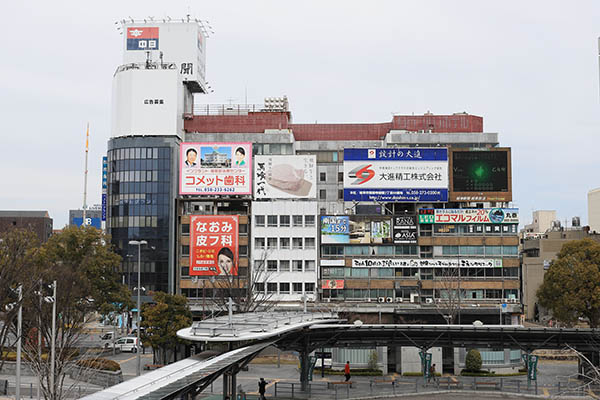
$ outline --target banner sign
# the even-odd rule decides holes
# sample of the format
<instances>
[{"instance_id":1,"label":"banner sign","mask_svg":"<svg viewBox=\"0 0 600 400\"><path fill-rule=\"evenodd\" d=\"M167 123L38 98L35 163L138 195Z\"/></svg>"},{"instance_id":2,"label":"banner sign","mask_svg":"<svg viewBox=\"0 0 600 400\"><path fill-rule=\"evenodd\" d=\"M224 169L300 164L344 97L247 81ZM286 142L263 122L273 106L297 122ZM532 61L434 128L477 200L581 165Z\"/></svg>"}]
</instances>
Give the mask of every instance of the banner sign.
<instances>
[{"instance_id":1,"label":"banner sign","mask_svg":"<svg viewBox=\"0 0 600 400\"><path fill-rule=\"evenodd\" d=\"M349 216L321 216L321 243L349 243Z\"/></svg>"},{"instance_id":2,"label":"banner sign","mask_svg":"<svg viewBox=\"0 0 600 400\"><path fill-rule=\"evenodd\" d=\"M101 229L101 218L93 217L86 217L84 222L83 217L74 217L72 221L72 224L76 226L92 226L98 229Z\"/></svg>"},{"instance_id":3,"label":"banner sign","mask_svg":"<svg viewBox=\"0 0 600 400\"><path fill-rule=\"evenodd\" d=\"M189 274L192 276L237 275L238 247L238 215L232 215L218 216L216 215L192 215L190 218L190 259Z\"/></svg>"},{"instance_id":4,"label":"banner sign","mask_svg":"<svg viewBox=\"0 0 600 400\"><path fill-rule=\"evenodd\" d=\"M322 280L322 289L344 289L344 280Z\"/></svg>"},{"instance_id":5,"label":"banner sign","mask_svg":"<svg viewBox=\"0 0 600 400\"><path fill-rule=\"evenodd\" d=\"M107 207L107 194L103 192L102 196L101 215L101 221L106 221Z\"/></svg>"},{"instance_id":6,"label":"banner sign","mask_svg":"<svg viewBox=\"0 0 600 400\"><path fill-rule=\"evenodd\" d=\"M254 157L255 165L254 188L254 197L258 199L283 199L306 198L316 198L316 155L290 155L258 156Z\"/></svg>"},{"instance_id":7,"label":"banner sign","mask_svg":"<svg viewBox=\"0 0 600 400\"><path fill-rule=\"evenodd\" d=\"M425 201L434 202L448 202L448 152L446 148L387 148L371 149L361 148L355 149L344 149L344 201L392 201L415 202Z\"/></svg>"},{"instance_id":8,"label":"banner sign","mask_svg":"<svg viewBox=\"0 0 600 400\"><path fill-rule=\"evenodd\" d=\"M462 268L502 268L502 259L483 259L474 258L466 259L460 258L416 259L401 258L393 259L388 259L372 258L370 259L352 259L352 267L357 268L367 267L388 268L399 268L403 267L418 268L455 268L460 266Z\"/></svg>"},{"instance_id":9,"label":"banner sign","mask_svg":"<svg viewBox=\"0 0 600 400\"><path fill-rule=\"evenodd\" d=\"M247 195L252 193L251 177L252 143L181 143L180 148L180 195Z\"/></svg>"},{"instance_id":10,"label":"banner sign","mask_svg":"<svg viewBox=\"0 0 600 400\"><path fill-rule=\"evenodd\" d=\"M463 223L468 224L479 223L502 224L514 224L519 223L518 208L486 208L484 209L421 209L418 211L420 224L458 224Z\"/></svg>"},{"instance_id":11,"label":"banner sign","mask_svg":"<svg viewBox=\"0 0 600 400\"><path fill-rule=\"evenodd\" d=\"M394 223L393 228L393 242L399 244L417 244L417 225L416 216L412 215L413 216L395 216L393 219Z\"/></svg>"}]
</instances>

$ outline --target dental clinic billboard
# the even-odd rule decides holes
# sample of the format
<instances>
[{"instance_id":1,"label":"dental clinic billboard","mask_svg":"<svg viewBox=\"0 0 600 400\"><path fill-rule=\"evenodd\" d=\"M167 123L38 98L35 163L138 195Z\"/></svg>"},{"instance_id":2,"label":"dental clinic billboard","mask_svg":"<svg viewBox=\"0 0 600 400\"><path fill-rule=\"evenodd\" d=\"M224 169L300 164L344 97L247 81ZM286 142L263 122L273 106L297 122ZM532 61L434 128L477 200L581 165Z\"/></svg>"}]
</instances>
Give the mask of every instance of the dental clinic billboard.
<instances>
[{"instance_id":1,"label":"dental clinic billboard","mask_svg":"<svg viewBox=\"0 0 600 400\"><path fill-rule=\"evenodd\" d=\"M344 150L344 201L391 201L414 202L447 202L449 181L448 168L448 150L444 148L353 148Z\"/></svg>"},{"instance_id":2,"label":"dental clinic billboard","mask_svg":"<svg viewBox=\"0 0 600 400\"><path fill-rule=\"evenodd\" d=\"M252 157L252 143L181 143L180 148L180 195L252 195L252 167L251 163Z\"/></svg>"}]
</instances>

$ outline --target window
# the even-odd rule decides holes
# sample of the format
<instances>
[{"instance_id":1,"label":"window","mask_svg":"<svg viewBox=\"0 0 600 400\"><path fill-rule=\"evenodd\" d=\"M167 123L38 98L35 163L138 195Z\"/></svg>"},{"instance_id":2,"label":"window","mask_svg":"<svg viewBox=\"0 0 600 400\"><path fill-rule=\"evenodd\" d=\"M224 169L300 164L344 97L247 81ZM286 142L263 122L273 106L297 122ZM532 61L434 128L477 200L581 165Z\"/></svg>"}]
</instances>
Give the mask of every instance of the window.
<instances>
[{"instance_id":1,"label":"window","mask_svg":"<svg viewBox=\"0 0 600 400\"><path fill-rule=\"evenodd\" d=\"M279 223L280 227L289 227L290 225L290 216L288 215L280 215L279 218Z\"/></svg>"},{"instance_id":2,"label":"window","mask_svg":"<svg viewBox=\"0 0 600 400\"><path fill-rule=\"evenodd\" d=\"M271 238L267 238L267 248L270 249L277 249L278 238L273 238L269 237Z\"/></svg>"},{"instance_id":3,"label":"window","mask_svg":"<svg viewBox=\"0 0 600 400\"><path fill-rule=\"evenodd\" d=\"M305 284L305 292L308 293L314 293L315 291L315 283L307 282Z\"/></svg>"},{"instance_id":4,"label":"window","mask_svg":"<svg viewBox=\"0 0 600 400\"><path fill-rule=\"evenodd\" d=\"M290 247L290 238L280 238L280 249L289 249Z\"/></svg>"},{"instance_id":5,"label":"window","mask_svg":"<svg viewBox=\"0 0 600 400\"><path fill-rule=\"evenodd\" d=\"M314 249L315 247L315 238L311 237L306 237L308 238L304 238L304 244L306 249Z\"/></svg>"},{"instance_id":6,"label":"window","mask_svg":"<svg viewBox=\"0 0 600 400\"><path fill-rule=\"evenodd\" d=\"M305 215L304 218L305 227L314 227L315 225L315 216L313 215Z\"/></svg>"},{"instance_id":7,"label":"window","mask_svg":"<svg viewBox=\"0 0 600 400\"><path fill-rule=\"evenodd\" d=\"M277 293L277 288L278 284L275 282L270 282L268 283L267 284L267 293Z\"/></svg>"},{"instance_id":8,"label":"window","mask_svg":"<svg viewBox=\"0 0 600 400\"><path fill-rule=\"evenodd\" d=\"M296 294L302 294L302 286L303 286L302 282L293 282L292 286L293 288L293 293Z\"/></svg>"},{"instance_id":9,"label":"window","mask_svg":"<svg viewBox=\"0 0 600 400\"><path fill-rule=\"evenodd\" d=\"M301 272L304 270L302 269L303 261L301 260L293 260L293 271L296 272Z\"/></svg>"},{"instance_id":10,"label":"window","mask_svg":"<svg viewBox=\"0 0 600 400\"><path fill-rule=\"evenodd\" d=\"M319 181L321 182L325 182L326 180L326 172L320 172L319 177Z\"/></svg>"},{"instance_id":11,"label":"window","mask_svg":"<svg viewBox=\"0 0 600 400\"><path fill-rule=\"evenodd\" d=\"M264 293L265 287L264 283L260 283L256 282L258 283L254 283L254 289L255 291L260 293Z\"/></svg>"},{"instance_id":12,"label":"window","mask_svg":"<svg viewBox=\"0 0 600 400\"><path fill-rule=\"evenodd\" d=\"M343 182L343 172L338 172L338 182Z\"/></svg>"},{"instance_id":13,"label":"window","mask_svg":"<svg viewBox=\"0 0 600 400\"><path fill-rule=\"evenodd\" d=\"M304 263L305 267L305 271L314 271L315 269L315 261L313 260L305 260Z\"/></svg>"},{"instance_id":14,"label":"window","mask_svg":"<svg viewBox=\"0 0 600 400\"><path fill-rule=\"evenodd\" d=\"M302 249L303 247L302 242L303 244L303 239L301 238L292 238L292 248L295 249Z\"/></svg>"},{"instance_id":15,"label":"window","mask_svg":"<svg viewBox=\"0 0 600 400\"><path fill-rule=\"evenodd\" d=\"M267 260L267 270L270 271L277 271L277 260Z\"/></svg>"},{"instance_id":16,"label":"window","mask_svg":"<svg viewBox=\"0 0 600 400\"><path fill-rule=\"evenodd\" d=\"M322 200L326 200L326 190L322 189L320 190L319 191L319 199Z\"/></svg>"},{"instance_id":17,"label":"window","mask_svg":"<svg viewBox=\"0 0 600 400\"><path fill-rule=\"evenodd\" d=\"M336 151L337 152L333 152L332 155L332 161L334 162L338 162L338 152Z\"/></svg>"},{"instance_id":18,"label":"window","mask_svg":"<svg viewBox=\"0 0 600 400\"><path fill-rule=\"evenodd\" d=\"M280 260L279 263L279 271L282 272L289 272L290 270L290 261L288 260Z\"/></svg>"},{"instance_id":19,"label":"window","mask_svg":"<svg viewBox=\"0 0 600 400\"><path fill-rule=\"evenodd\" d=\"M264 264L263 260L255 260L254 263L254 269L258 271L263 270L264 266Z\"/></svg>"},{"instance_id":20,"label":"window","mask_svg":"<svg viewBox=\"0 0 600 400\"><path fill-rule=\"evenodd\" d=\"M277 216L275 215L269 215L267 218L267 226L270 227L277 227Z\"/></svg>"},{"instance_id":21,"label":"window","mask_svg":"<svg viewBox=\"0 0 600 400\"><path fill-rule=\"evenodd\" d=\"M319 214L320 213L322 215L326 214L326 208L320 208Z\"/></svg>"},{"instance_id":22,"label":"window","mask_svg":"<svg viewBox=\"0 0 600 400\"><path fill-rule=\"evenodd\" d=\"M343 189L338 189L338 200L343 200L344 196L344 192Z\"/></svg>"},{"instance_id":23,"label":"window","mask_svg":"<svg viewBox=\"0 0 600 400\"><path fill-rule=\"evenodd\" d=\"M263 215L256 215L255 218L255 225L258 227L264 227L265 225L265 216Z\"/></svg>"},{"instance_id":24,"label":"window","mask_svg":"<svg viewBox=\"0 0 600 400\"><path fill-rule=\"evenodd\" d=\"M458 255L458 246L452 245L448 246L442 246L442 254L445 255Z\"/></svg>"},{"instance_id":25,"label":"window","mask_svg":"<svg viewBox=\"0 0 600 400\"><path fill-rule=\"evenodd\" d=\"M293 226L296 227L302 227L303 225L303 216L301 215L294 215L293 218Z\"/></svg>"},{"instance_id":26,"label":"window","mask_svg":"<svg viewBox=\"0 0 600 400\"><path fill-rule=\"evenodd\" d=\"M290 283L288 282L280 282L279 285L279 292L282 294L289 294L290 292Z\"/></svg>"},{"instance_id":27,"label":"window","mask_svg":"<svg viewBox=\"0 0 600 400\"><path fill-rule=\"evenodd\" d=\"M255 238L255 248L258 249L264 249L265 247L265 238Z\"/></svg>"}]
</instances>

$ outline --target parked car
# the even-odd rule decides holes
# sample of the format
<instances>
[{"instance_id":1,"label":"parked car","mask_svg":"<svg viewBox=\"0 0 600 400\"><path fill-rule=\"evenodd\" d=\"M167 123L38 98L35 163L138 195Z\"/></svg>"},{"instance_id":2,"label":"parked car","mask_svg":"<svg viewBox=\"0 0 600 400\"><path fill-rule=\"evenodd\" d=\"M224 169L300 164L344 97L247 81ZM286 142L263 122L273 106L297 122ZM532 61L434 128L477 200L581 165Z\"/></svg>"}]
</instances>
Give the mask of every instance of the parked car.
<instances>
[{"instance_id":1,"label":"parked car","mask_svg":"<svg viewBox=\"0 0 600 400\"><path fill-rule=\"evenodd\" d=\"M100 339L103 340L112 340L114 336L114 332L107 332L101 335L100 334Z\"/></svg>"},{"instance_id":2,"label":"parked car","mask_svg":"<svg viewBox=\"0 0 600 400\"><path fill-rule=\"evenodd\" d=\"M131 331L130 335L133 336L137 336L137 328L135 328ZM145 333L145 329L146 328L142 327L140 329L140 335L143 335Z\"/></svg>"},{"instance_id":3,"label":"parked car","mask_svg":"<svg viewBox=\"0 0 600 400\"><path fill-rule=\"evenodd\" d=\"M124 352L131 352L136 353L138 348L137 343L137 337L125 337L118 339L115 343L115 347L121 351ZM139 348L140 346L141 348L141 342L140 344Z\"/></svg>"}]
</instances>

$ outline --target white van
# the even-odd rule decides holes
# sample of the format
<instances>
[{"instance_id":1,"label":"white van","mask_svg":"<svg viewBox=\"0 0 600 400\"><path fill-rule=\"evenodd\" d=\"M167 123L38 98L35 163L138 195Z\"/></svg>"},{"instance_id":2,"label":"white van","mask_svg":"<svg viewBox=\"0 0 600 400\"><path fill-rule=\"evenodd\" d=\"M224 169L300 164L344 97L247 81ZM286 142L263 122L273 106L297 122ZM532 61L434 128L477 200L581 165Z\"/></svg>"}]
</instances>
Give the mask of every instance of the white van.
<instances>
[{"instance_id":1,"label":"white van","mask_svg":"<svg viewBox=\"0 0 600 400\"><path fill-rule=\"evenodd\" d=\"M115 347L121 351L124 352L128 351L131 352L136 353L138 349L137 342L137 337L125 337L118 339L115 343Z\"/></svg>"}]
</instances>

